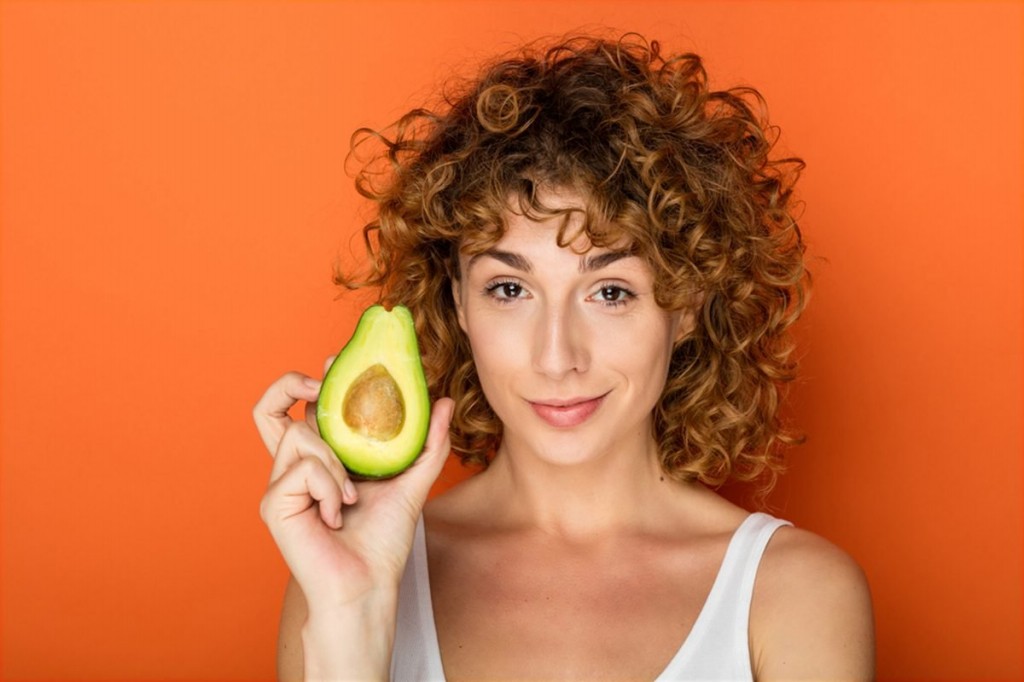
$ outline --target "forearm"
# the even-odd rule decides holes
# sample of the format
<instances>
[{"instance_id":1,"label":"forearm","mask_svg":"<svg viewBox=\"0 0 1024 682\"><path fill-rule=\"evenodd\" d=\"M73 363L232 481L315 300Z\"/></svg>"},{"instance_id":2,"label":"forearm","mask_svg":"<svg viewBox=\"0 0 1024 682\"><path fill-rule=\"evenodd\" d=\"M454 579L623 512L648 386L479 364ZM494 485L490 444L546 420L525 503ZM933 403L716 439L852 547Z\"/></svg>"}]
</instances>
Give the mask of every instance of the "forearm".
<instances>
[{"instance_id":1,"label":"forearm","mask_svg":"<svg viewBox=\"0 0 1024 682\"><path fill-rule=\"evenodd\" d=\"M312 609L302 629L302 644L305 679L317 681L338 680L372 680L384 682L389 679L391 655L394 639L397 605L397 591L382 594L376 593L357 602L333 609Z\"/></svg>"}]
</instances>

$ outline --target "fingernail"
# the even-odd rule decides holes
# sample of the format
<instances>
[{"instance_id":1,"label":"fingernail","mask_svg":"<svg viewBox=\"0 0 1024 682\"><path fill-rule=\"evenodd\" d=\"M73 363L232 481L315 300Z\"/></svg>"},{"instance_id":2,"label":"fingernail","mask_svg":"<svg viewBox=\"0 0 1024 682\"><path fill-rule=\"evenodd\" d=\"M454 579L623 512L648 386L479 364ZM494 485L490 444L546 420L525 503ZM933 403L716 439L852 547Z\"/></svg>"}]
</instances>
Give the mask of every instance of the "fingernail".
<instances>
[{"instance_id":1,"label":"fingernail","mask_svg":"<svg viewBox=\"0 0 1024 682\"><path fill-rule=\"evenodd\" d=\"M319 390L321 385L321 381L311 377L305 377L303 381L308 387Z\"/></svg>"},{"instance_id":2,"label":"fingernail","mask_svg":"<svg viewBox=\"0 0 1024 682\"><path fill-rule=\"evenodd\" d=\"M357 495L356 489L354 485L350 479L346 479L343 485L343 489L346 499L350 500L354 500Z\"/></svg>"},{"instance_id":3,"label":"fingernail","mask_svg":"<svg viewBox=\"0 0 1024 682\"><path fill-rule=\"evenodd\" d=\"M340 509L336 513L334 524L334 528L342 528L342 513Z\"/></svg>"}]
</instances>

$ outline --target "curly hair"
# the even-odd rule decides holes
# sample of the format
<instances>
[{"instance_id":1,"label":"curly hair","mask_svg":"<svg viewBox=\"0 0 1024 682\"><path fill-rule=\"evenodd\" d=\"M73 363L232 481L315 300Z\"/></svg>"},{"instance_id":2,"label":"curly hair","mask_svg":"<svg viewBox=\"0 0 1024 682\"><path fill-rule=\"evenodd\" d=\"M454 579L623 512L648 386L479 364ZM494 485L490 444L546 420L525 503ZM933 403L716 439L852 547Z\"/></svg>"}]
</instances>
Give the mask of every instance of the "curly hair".
<instances>
[{"instance_id":1,"label":"curly hair","mask_svg":"<svg viewBox=\"0 0 1024 682\"><path fill-rule=\"evenodd\" d=\"M664 472L673 478L719 485L729 479L750 480L767 475L769 488L781 467L783 446L800 441L779 419L781 388L796 376L788 330L805 306L809 278L804 265L804 244L791 208L792 187L804 164L799 158L769 159L779 131L768 125L763 98L752 87L711 91L701 59L692 53L663 58L659 44L630 33L617 41L577 36L547 47L535 44L486 66L479 77L445 96L439 111L418 108L399 119L388 134L363 128L353 135L353 154L369 140L382 145L374 163L366 164L355 180L358 192L376 203L376 217L362 230L370 264L361 279L338 272L335 281L345 287L377 286L384 305L404 304L413 311L431 396L453 396L452 448L465 462L486 465L500 442L503 427L483 395L468 340L459 325L450 284L459 278L458 255L490 249L504 234L510 197L530 216L563 215L557 243L569 245L583 232L594 247L625 243L654 270L656 302L666 310L693 309L695 328L674 348L667 383L652 418ZM543 205L540 187L570 187L586 199L584 209L553 209ZM566 211L583 212L582 228L567 235Z\"/></svg>"}]
</instances>

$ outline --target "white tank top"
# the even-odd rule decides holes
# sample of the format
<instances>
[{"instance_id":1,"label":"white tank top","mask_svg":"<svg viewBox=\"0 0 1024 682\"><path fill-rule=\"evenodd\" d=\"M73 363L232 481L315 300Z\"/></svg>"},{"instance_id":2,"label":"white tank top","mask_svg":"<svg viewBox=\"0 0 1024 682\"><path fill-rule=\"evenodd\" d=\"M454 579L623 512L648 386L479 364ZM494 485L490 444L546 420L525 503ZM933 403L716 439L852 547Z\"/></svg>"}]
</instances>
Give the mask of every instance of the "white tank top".
<instances>
[{"instance_id":1,"label":"white tank top","mask_svg":"<svg viewBox=\"0 0 1024 682\"><path fill-rule=\"evenodd\" d=\"M734 532L711 590L690 632L673 658L655 682L724 680L731 681L753 681L748 640L748 620L756 572L765 547L776 529L790 523L762 513L754 513L747 517ZM390 678L395 682L441 682L445 681L431 602L423 521L421 517L417 525L412 550L400 586L396 633Z\"/></svg>"}]
</instances>

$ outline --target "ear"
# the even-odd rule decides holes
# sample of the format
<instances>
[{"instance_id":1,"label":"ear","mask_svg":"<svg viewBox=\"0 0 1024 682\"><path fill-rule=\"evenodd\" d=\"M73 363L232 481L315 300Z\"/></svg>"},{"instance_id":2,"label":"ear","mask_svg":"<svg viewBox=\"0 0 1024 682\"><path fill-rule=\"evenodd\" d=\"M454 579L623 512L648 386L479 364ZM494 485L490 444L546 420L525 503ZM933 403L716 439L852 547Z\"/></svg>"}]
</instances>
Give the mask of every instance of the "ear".
<instances>
[{"instance_id":1,"label":"ear","mask_svg":"<svg viewBox=\"0 0 1024 682\"><path fill-rule=\"evenodd\" d=\"M700 315L704 297L703 292L694 296L692 304L683 309L676 312L677 317L675 321L676 326L673 340L673 344L676 346L681 343L692 333L696 326L698 315Z\"/></svg>"},{"instance_id":2,"label":"ear","mask_svg":"<svg viewBox=\"0 0 1024 682\"><path fill-rule=\"evenodd\" d=\"M678 311L673 314L674 320L673 346L677 346L689 336L695 325L695 317L693 309L687 309Z\"/></svg>"},{"instance_id":3,"label":"ear","mask_svg":"<svg viewBox=\"0 0 1024 682\"><path fill-rule=\"evenodd\" d=\"M467 327L463 302L462 289L462 284L459 278L451 278L451 291L456 310L459 325L463 332L467 332Z\"/></svg>"}]
</instances>

